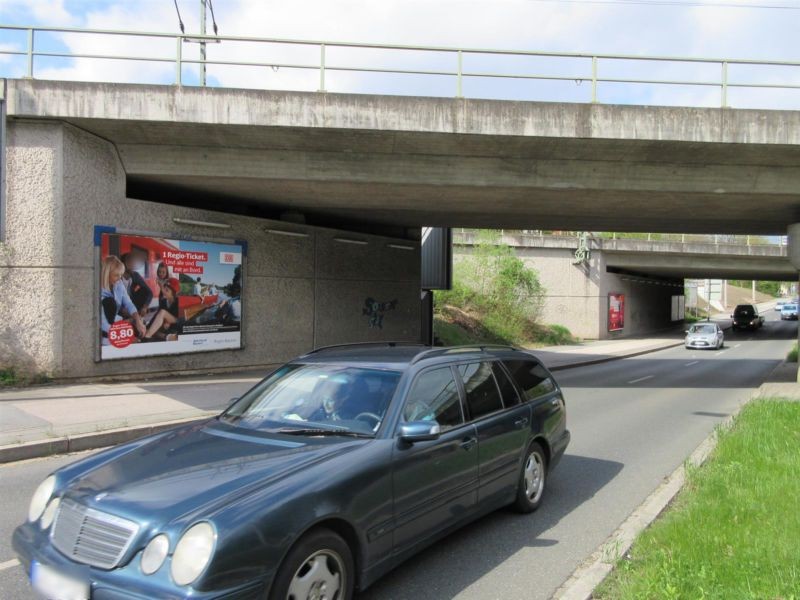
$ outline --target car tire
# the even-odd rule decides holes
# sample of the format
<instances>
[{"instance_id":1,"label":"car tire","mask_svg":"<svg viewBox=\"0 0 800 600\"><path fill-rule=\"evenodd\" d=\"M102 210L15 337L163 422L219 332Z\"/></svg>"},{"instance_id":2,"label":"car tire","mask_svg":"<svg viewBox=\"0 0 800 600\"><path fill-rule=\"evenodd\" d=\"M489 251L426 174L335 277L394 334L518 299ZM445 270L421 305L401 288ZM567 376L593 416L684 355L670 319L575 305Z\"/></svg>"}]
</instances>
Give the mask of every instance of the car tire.
<instances>
[{"instance_id":1,"label":"car tire","mask_svg":"<svg viewBox=\"0 0 800 600\"><path fill-rule=\"evenodd\" d=\"M304 536L293 546L280 566L267 599L272 600L286 600L290 598L308 598L316 587L317 597L337 598L337 600L351 600L353 596L355 580L354 562L351 549L341 536L326 528L320 528L310 532Z\"/></svg>"},{"instance_id":2,"label":"car tire","mask_svg":"<svg viewBox=\"0 0 800 600\"><path fill-rule=\"evenodd\" d=\"M524 454L517 487L517 496L513 505L516 510L521 513L529 513L538 509L542 502L546 486L547 476L547 457L542 447L537 441L531 441Z\"/></svg>"}]
</instances>

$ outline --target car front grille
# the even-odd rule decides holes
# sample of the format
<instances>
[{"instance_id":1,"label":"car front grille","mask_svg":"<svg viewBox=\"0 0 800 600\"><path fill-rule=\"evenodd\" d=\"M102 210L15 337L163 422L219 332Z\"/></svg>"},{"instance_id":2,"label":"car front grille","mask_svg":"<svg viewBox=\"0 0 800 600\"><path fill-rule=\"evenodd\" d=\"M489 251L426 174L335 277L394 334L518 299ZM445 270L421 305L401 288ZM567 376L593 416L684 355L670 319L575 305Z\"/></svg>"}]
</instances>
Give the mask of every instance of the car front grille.
<instances>
[{"instance_id":1,"label":"car front grille","mask_svg":"<svg viewBox=\"0 0 800 600\"><path fill-rule=\"evenodd\" d=\"M65 499L61 502L51 535L53 544L60 552L74 561L105 569L111 569L117 565L131 544L139 528L137 523L86 507L71 500Z\"/></svg>"}]
</instances>

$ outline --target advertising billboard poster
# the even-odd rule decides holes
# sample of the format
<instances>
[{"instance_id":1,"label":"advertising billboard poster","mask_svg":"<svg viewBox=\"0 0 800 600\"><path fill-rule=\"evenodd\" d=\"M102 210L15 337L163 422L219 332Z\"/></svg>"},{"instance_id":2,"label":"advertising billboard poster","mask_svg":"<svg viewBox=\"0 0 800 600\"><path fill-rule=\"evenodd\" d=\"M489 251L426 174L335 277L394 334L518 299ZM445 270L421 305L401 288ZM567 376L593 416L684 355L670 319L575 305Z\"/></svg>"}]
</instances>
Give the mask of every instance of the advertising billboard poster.
<instances>
[{"instance_id":1,"label":"advertising billboard poster","mask_svg":"<svg viewBox=\"0 0 800 600\"><path fill-rule=\"evenodd\" d=\"M242 270L246 249L245 242L223 243L120 233L110 228L97 227L94 242L99 246L98 283L98 328L99 358L103 360L241 348Z\"/></svg>"},{"instance_id":2,"label":"advertising billboard poster","mask_svg":"<svg viewBox=\"0 0 800 600\"><path fill-rule=\"evenodd\" d=\"M611 293L609 295L608 324L608 331L616 331L624 329L624 315L625 295L623 294Z\"/></svg>"}]
</instances>

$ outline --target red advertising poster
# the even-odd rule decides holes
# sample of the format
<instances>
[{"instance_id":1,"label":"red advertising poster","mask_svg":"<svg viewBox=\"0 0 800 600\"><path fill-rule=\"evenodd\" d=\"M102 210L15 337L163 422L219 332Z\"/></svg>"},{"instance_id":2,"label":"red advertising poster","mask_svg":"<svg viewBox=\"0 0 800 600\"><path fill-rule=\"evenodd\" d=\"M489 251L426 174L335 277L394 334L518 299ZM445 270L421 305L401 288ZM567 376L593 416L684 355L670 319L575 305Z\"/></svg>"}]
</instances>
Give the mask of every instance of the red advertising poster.
<instances>
[{"instance_id":1,"label":"red advertising poster","mask_svg":"<svg viewBox=\"0 0 800 600\"><path fill-rule=\"evenodd\" d=\"M609 296L608 323L608 331L616 331L624 329L624 315L625 295L623 294L610 293Z\"/></svg>"},{"instance_id":2,"label":"red advertising poster","mask_svg":"<svg viewBox=\"0 0 800 600\"><path fill-rule=\"evenodd\" d=\"M100 248L98 271L99 294L98 335L101 360L241 348L242 278L242 261L245 251L244 243L223 243L171 239L151 236L100 232L96 240Z\"/></svg>"}]
</instances>

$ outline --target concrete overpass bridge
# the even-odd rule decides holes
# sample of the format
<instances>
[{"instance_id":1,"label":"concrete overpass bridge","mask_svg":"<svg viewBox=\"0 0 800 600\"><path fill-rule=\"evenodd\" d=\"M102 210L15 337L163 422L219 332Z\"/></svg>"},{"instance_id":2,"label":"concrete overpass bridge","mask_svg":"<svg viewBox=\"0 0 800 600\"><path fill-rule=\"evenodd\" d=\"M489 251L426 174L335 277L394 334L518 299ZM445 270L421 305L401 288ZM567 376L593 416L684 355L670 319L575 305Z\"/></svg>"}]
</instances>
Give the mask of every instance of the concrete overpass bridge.
<instances>
[{"instance_id":1,"label":"concrete overpass bridge","mask_svg":"<svg viewBox=\"0 0 800 600\"><path fill-rule=\"evenodd\" d=\"M309 222L417 227L433 226L675 232L785 234L787 225L800 221L800 111L750 110L492 101L464 99L354 95L22 80L7 81L7 115L12 122L32 119L65 122L112 144L124 170L127 195L147 200L201 203L207 208L243 209L275 217L288 210L303 213Z\"/></svg>"},{"instance_id":2,"label":"concrete overpass bridge","mask_svg":"<svg viewBox=\"0 0 800 600\"><path fill-rule=\"evenodd\" d=\"M779 243L766 243L762 241L750 244L745 239L713 241L716 236L708 236L707 240L686 240L687 236L676 236L672 239L618 238L601 237L588 234L587 246L592 254L601 254L605 257L604 264L608 272L673 279L728 279L792 281L796 279L797 270L789 260L786 246ZM564 250L571 255L581 243L577 235L553 235L514 233L503 233L498 241L522 251L526 249L555 249ZM477 234L473 231L454 232L453 240L456 245L470 246L475 245Z\"/></svg>"},{"instance_id":3,"label":"concrete overpass bridge","mask_svg":"<svg viewBox=\"0 0 800 600\"><path fill-rule=\"evenodd\" d=\"M747 244L744 236L740 240L728 239L726 243L714 243L715 236L709 236L707 241L690 240L693 236L675 236L670 240L659 240L589 237L586 244L590 252L584 261L576 261L576 250L581 244L576 235L542 235L518 233L503 233L497 241L513 247L517 256L537 271L545 292L542 314L544 322L564 325L581 338L600 339L618 336L619 332L609 331L607 320L610 296L624 296L626 305L625 334L630 335L669 327L677 320L683 320L684 314L681 301L676 308L674 297L683 297L685 279L747 279L789 281L797 280L796 269L788 259L786 246L766 243ZM477 240L476 231L454 232L454 255L456 262L469 255Z\"/></svg>"},{"instance_id":4,"label":"concrete overpass bridge","mask_svg":"<svg viewBox=\"0 0 800 600\"><path fill-rule=\"evenodd\" d=\"M37 334L24 336L10 324L0 336L0 359L58 374L95 375L275 363L319 344L376 339L419 339L422 318L419 303L419 228L423 226L761 234L782 235L800 219L800 111L683 108L495 101L454 98L402 97L90 83L14 79L6 81L4 109L6 114L5 248L0 269L4 289L2 313L22 315L19 327ZM228 239L249 241L249 285L245 294L252 316L243 351L116 362L97 360L94 301L97 262L91 242L96 224L179 237L206 237L223 228ZM717 273L734 278L795 279L784 257L726 256L725 252L692 254L657 247L634 253L610 242L602 248L606 269L645 270L677 284L678 278ZM625 335L653 328L664 300L641 299L651 306ZM386 316L380 330L364 314L366 301L404 309ZM47 322L24 301L33 289L42 289ZM606 293L592 293L586 315L602 314Z\"/></svg>"}]
</instances>

